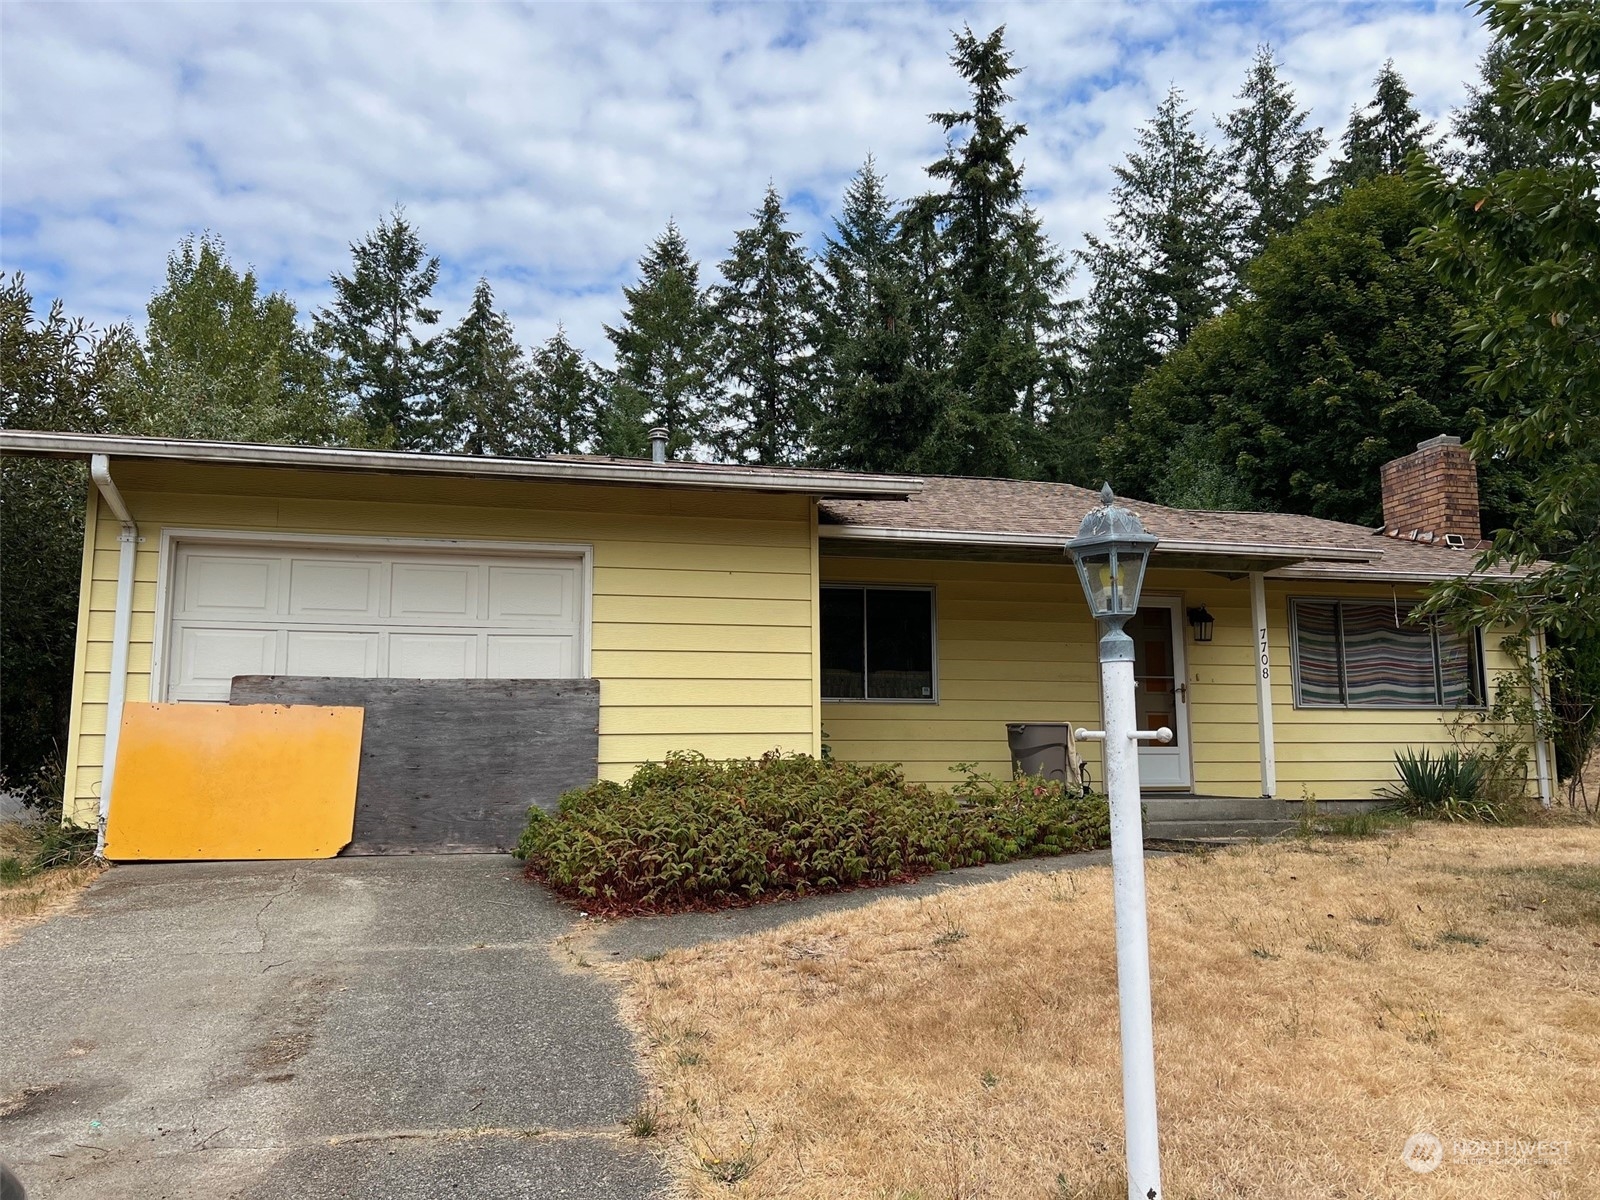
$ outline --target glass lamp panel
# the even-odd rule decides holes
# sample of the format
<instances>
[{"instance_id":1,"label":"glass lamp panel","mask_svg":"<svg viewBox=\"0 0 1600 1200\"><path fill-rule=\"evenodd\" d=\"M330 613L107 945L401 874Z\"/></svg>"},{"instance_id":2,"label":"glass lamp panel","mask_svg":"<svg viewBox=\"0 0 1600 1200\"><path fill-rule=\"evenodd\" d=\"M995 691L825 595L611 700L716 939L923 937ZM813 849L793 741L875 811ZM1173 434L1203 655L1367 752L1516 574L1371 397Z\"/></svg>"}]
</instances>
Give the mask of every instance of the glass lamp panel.
<instances>
[{"instance_id":1,"label":"glass lamp panel","mask_svg":"<svg viewBox=\"0 0 1600 1200\"><path fill-rule=\"evenodd\" d=\"M1080 575L1092 613L1097 617L1103 617L1112 613L1114 579L1111 552L1107 551L1080 555L1077 561Z\"/></svg>"},{"instance_id":2,"label":"glass lamp panel","mask_svg":"<svg viewBox=\"0 0 1600 1200\"><path fill-rule=\"evenodd\" d=\"M1125 549L1115 555L1116 581L1114 601L1116 615L1132 616L1136 613L1142 584L1144 560L1142 555Z\"/></svg>"}]
</instances>

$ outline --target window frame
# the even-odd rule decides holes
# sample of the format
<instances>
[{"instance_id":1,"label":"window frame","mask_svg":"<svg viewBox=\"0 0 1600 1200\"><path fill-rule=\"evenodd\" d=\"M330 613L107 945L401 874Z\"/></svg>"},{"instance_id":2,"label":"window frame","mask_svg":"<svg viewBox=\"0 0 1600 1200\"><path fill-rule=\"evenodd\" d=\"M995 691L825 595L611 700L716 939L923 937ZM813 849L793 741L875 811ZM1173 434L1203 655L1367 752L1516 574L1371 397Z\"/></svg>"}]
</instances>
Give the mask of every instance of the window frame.
<instances>
[{"instance_id":1,"label":"window frame","mask_svg":"<svg viewBox=\"0 0 1600 1200\"><path fill-rule=\"evenodd\" d=\"M821 695L823 704L885 704L938 705L940 697L937 588L930 584L883 584L871 582L838 581L819 584L818 602L818 687L820 692L824 667L821 655L821 592L825 590L847 590L863 592L862 617L863 689L865 693L871 674L871 664L867 642L867 629L865 592L872 591L924 592L929 596L929 622L931 693L928 697L835 697Z\"/></svg>"},{"instance_id":2,"label":"window frame","mask_svg":"<svg viewBox=\"0 0 1600 1200\"><path fill-rule=\"evenodd\" d=\"M1473 662L1476 678L1471 681L1476 698L1468 703L1452 705L1441 702L1445 693L1438 623L1427 624L1432 650L1432 665L1436 702L1432 704L1350 704L1345 635L1344 604L1366 604L1404 603L1410 613L1420 602L1416 600L1396 602L1392 598L1363 596L1341 597L1307 595L1288 597L1288 605L1292 700L1294 709L1307 711L1414 712L1443 712L1480 711L1487 708L1487 675L1482 628L1475 627L1469 631L1469 653ZM1338 658L1339 689L1344 700L1338 704L1302 702L1299 624L1299 609L1304 604L1335 605L1335 647Z\"/></svg>"}]
</instances>

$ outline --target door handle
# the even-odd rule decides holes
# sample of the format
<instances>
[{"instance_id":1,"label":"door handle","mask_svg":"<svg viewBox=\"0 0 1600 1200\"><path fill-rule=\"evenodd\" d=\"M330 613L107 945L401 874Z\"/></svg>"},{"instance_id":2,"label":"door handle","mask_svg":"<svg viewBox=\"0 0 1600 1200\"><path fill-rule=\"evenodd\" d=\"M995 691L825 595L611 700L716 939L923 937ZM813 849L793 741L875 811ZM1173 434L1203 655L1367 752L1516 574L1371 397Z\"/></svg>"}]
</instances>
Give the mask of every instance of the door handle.
<instances>
[{"instance_id":1,"label":"door handle","mask_svg":"<svg viewBox=\"0 0 1600 1200\"><path fill-rule=\"evenodd\" d=\"M1187 703L1187 682L1175 684L1174 692Z\"/></svg>"}]
</instances>

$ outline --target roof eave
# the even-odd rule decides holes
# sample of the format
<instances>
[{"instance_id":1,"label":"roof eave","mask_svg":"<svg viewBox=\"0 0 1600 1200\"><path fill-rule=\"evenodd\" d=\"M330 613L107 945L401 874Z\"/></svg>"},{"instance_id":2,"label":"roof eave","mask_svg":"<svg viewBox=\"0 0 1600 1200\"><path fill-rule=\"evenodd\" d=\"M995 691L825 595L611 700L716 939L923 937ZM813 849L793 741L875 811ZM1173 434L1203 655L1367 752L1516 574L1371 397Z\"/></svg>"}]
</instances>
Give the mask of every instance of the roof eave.
<instances>
[{"instance_id":1,"label":"roof eave","mask_svg":"<svg viewBox=\"0 0 1600 1200\"><path fill-rule=\"evenodd\" d=\"M842 499L904 500L922 490L922 480L903 476L852 476L782 469L687 467L641 461L638 465L564 460L498 458L318 447L290 446L12 430L0 430L0 454L65 459L102 454L121 459L368 473L501 479L796 494Z\"/></svg>"},{"instance_id":2,"label":"roof eave","mask_svg":"<svg viewBox=\"0 0 1600 1200\"><path fill-rule=\"evenodd\" d=\"M1060 549L1064 554L1068 539L1065 535L978 531L935 530L853 525L825 525L818 527L821 537L842 540L938 546L989 547L997 549ZM1383 554L1381 549L1242 542L1211 542L1188 539L1161 539L1155 547L1154 555L1201 558L1269 560L1285 566L1309 561L1363 563L1373 562Z\"/></svg>"}]
</instances>

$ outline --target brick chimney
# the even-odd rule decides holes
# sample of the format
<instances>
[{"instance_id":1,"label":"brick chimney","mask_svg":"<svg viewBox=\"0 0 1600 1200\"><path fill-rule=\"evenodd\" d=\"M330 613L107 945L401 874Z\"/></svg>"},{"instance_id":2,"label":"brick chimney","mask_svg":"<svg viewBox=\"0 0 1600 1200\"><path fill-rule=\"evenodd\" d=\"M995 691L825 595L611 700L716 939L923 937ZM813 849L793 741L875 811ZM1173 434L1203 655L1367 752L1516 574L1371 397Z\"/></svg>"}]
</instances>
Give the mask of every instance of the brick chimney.
<instances>
[{"instance_id":1,"label":"brick chimney","mask_svg":"<svg viewBox=\"0 0 1600 1200\"><path fill-rule=\"evenodd\" d=\"M1474 549L1482 539L1477 471L1470 452L1456 436L1442 435L1420 442L1416 451L1380 467L1385 535L1422 542L1441 541Z\"/></svg>"}]
</instances>

